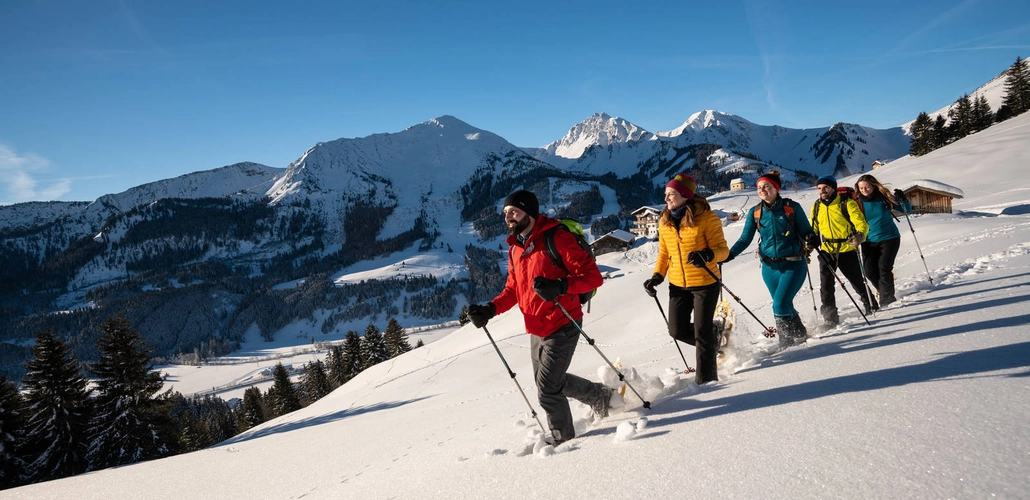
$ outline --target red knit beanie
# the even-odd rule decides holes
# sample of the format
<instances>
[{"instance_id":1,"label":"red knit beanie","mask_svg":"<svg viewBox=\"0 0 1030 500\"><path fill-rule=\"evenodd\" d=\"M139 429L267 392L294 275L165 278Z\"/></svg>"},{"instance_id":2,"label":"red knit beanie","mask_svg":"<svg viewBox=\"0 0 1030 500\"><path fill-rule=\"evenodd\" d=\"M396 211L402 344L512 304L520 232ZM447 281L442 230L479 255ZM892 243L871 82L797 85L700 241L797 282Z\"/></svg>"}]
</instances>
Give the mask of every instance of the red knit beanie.
<instances>
[{"instance_id":1,"label":"red knit beanie","mask_svg":"<svg viewBox=\"0 0 1030 500\"><path fill-rule=\"evenodd\" d=\"M781 191L781 177L778 171L773 170L769 172L760 176L756 182L764 180L774 185L777 191Z\"/></svg>"},{"instance_id":2,"label":"red knit beanie","mask_svg":"<svg viewBox=\"0 0 1030 500\"><path fill-rule=\"evenodd\" d=\"M681 173L676 176L666 184L666 188L672 188L688 199L693 198L696 190L696 184L693 178L685 173Z\"/></svg>"}]
</instances>

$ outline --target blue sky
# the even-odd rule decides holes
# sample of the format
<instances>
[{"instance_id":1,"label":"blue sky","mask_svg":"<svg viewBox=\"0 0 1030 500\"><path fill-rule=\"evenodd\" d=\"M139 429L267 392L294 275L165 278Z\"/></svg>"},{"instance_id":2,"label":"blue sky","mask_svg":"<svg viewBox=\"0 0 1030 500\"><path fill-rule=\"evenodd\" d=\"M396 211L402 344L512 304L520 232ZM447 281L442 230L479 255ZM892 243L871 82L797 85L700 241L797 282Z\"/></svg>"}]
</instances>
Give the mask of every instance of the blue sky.
<instances>
[{"instance_id":1,"label":"blue sky","mask_svg":"<svg viewBox=\"0 0 1030 500\"><path fill-rule=\"evenodd\" d=\"M1030 1L705 2L455 1L268 2L244 1L0 1L0 204L45 200L87 201L145 183L247 160L283 168L317 142L396 131L447 113L520 146L541 146L561 138L572 126L599 111L622 117L652 132L674 129L696 111L713 109L739 115L755 123L796 128L824 127L841 121L879 128L899 126L923 111L935 111L981 85L1030 52Z\"/></svg>"}]
</instances>

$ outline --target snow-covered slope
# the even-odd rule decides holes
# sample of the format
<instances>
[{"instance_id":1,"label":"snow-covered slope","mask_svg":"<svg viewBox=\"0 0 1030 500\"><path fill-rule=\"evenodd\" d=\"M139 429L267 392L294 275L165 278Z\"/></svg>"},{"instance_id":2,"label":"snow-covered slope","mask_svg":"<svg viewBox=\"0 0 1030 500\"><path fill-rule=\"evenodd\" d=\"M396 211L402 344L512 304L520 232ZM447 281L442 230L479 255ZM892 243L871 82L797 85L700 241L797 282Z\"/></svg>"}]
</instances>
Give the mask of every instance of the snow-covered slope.
<instances>
[{"instance_id":1,"label":"snow-covered slope","mask_svg":"<svg viewBox=\"0 0 1030 500\"><path fill-rule=\"evenodd\" d=\"M882 181L898 187L914 179L933 179L964 190L954 213L912 217L921 247L916 246L905 222L896 272L900 302L877 314L867 327L843 294L837 292L845 327L778 355L765 354L776 341L762 338L757 325L737 304L730 357L720 370L720 382L699 388L667 371L683 367L656 306L639 286L650 274L656 250L653 242L598 259L611 277L599 291L584 327L605 355L637 370L634 384L654 405L646 411L630 396L627 410L591 424L586 407L573 403L580 436L556 449L544 447L532 454L536 423L485 334L469 325L429 345L372 368L317 403L203 451L6 491L4 498L306 498L679 498L685 495L714 498L1023 498L1030 489L1025 463L1030 444L1026 382L1030 372L1030 343L1027 338L1030 260L1030 184L1021 172L1030 159L1030 117L1027 113L921 157L900 159L874 172ZM536 396L520 314L513 310L492 320L487 327L535 407ZM762 319L773 317L757 260L743 255L725 266L725 282ZM592 346L581 344L570 371L596 379L604 364ZM752 191L713 196L713 207L726 212L756 203ZM794 301L807 324L813 324L812 297L806 287ZM816 195L808 189L788 194L808 207ZM724 228L731 243L741 231L742 221Z\"/></svg>"},{"instance_id":2,"label":"snow-covered slope","mask_svg":"<svg viewBox=\"0 0 1030 500\"><path fill-rule=\"evenodd\" d=\"M414 126L397 133L375 134L364 138L342 139L316 145L287 167L286 173L267 191L274 204L312 199L325 214L330 233L337 234L342 231L342 220L348 204L357 199L365 199L388 206L397 207L381 236L386 237L407 229L420 214L426 214L426 220L436 223L445 218L444 211L458 212L462 209L458 189L472 179L475 173L485 170L500 176L514 176L532 168L551 168L534 160L522 151L495 134L471 126L451 116L443 116Z\"/></svg>"},{"instance_id":3,"label":"snow-covered slope","mask_svg":"<svg viewBox=\"0 0 1030 500\"><path fill-rule=\"evenodd\" d=\"M194 199L198 198L236 196L251 200L260 199L270 187L283 173L284 169L270 167L250 162L243 162L215 169L195 172L134 187L120 193L105 195L91 202L34 202L0 206L0 230L33 227L57 221L65 224L86 226L96 229L109 217L161 199L172 198Z\"/></svg>"}]
</instances>

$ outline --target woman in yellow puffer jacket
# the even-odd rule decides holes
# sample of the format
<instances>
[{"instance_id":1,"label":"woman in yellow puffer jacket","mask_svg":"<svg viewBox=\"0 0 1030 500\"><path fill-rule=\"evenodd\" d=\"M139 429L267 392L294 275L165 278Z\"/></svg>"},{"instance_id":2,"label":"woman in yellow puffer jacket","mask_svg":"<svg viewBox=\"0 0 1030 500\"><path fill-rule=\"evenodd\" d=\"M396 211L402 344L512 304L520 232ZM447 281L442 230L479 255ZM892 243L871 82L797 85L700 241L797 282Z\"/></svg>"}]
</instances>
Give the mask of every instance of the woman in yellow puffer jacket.
<instances>
[{"instance_id":1,"label":"woman in yellow puffer jacket","mask_svg":"<svg viewBox=\"0 0 1030 500\"><path fill-rule=\"evenodd\" d=\"M721 221L704 198L695 196L696 183L688 174L678 174L665 186L666 207L663 211L659 225L659 251L652 277L643 283L646 292L654 298L657 293L656 288L668 275L669 287L669 333L674 339L695 346L697 370L695 381L699 384L718 380L717 367L718 340L713 329L713 317L718 300L720 284L712 275L720 276L717 263L727 259L730 252L723 234ZM694 321L689 321L693 311Z\"/></svg>"}]
</instances>

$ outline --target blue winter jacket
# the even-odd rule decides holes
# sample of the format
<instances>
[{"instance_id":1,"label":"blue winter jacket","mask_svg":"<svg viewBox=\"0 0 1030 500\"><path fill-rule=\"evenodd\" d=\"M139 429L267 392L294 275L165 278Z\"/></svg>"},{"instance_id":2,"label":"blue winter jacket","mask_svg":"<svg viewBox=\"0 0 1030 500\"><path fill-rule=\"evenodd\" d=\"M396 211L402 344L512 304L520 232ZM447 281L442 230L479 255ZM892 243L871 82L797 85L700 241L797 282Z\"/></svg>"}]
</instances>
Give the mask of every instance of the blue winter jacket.
<instances>
[{"instance_id":1,"label":"blue winter jacket","mask_svg":"<svg viewBox=\"0 0 1030 500\"><path fill-rule=\"evenodd\" d=\"M899 212L910 213L913 209L908 199L899 204L890 205L879 191L874 191L870 197L860 196L858 201L863 204L863 208L869 229L866 241L876 243L900 237L900 233L891 212L892 209Z\"/></svg>"},{"instance_id":2,"label":"blue winter jacket","mask_svg":"<svg viewBox=\"0 0 1030 500\"><path fill-rule=\"evenodd\" d=\"M763 201L753 207L748 211L742 232L738 240L730 250L730 256L735 257L748 248L752 241L756 232L760 233L759 254L766 259L780 259L802 255L801 240L814 232L807 216L800 205L792 200L780 197L770 206ZM784 209L784 204L789 204L794 212L794 225L790 223ZM756 226L754 214L758 207L762 208L758 224Z\"/></svg>"}]
</instances>

